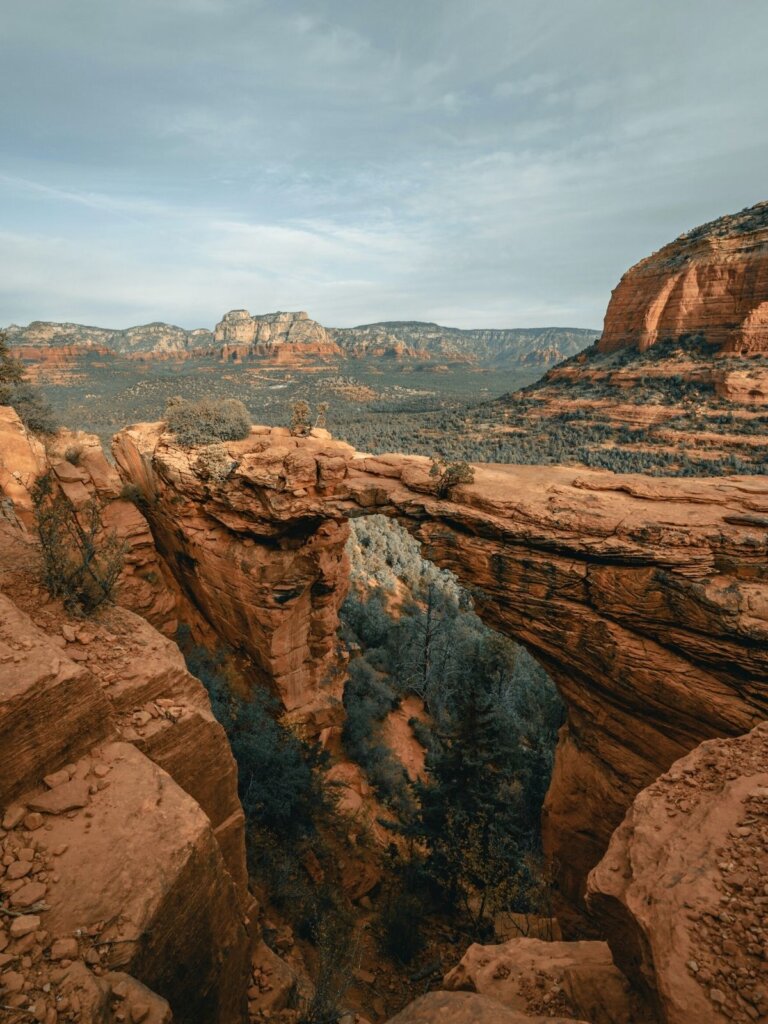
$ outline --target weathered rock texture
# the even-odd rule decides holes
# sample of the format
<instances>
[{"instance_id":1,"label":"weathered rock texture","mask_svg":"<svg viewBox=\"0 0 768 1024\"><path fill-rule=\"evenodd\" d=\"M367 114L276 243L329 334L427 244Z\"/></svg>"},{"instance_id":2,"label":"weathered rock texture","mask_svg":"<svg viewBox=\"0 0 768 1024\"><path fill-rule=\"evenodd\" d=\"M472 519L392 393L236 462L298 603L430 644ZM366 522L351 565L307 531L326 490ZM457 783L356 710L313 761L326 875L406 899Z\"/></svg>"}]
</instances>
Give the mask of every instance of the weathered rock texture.
<instances>
[{"instance_id":1,"label":"weathered rock texture","mask_svg":"<svg viewBox=\"0 0 768 1024\"><path fill-rule=\"evenodd\" d=\"M768 1019L768 888L768 722L737 739L706 741L641 793L612 838L606 855L589 878L588 900L604 926L618 964L655 1003L665 1024L683 1024L727 1019L742 1022Z\"/></svg>"},{"instance_id":2,"label":"weathered rock texture","mask_svg":"<svg viewBox=\"0 0 768 1024\"><path fill-rule=\"evenodd\" d=\"M598 349L604 353L631 347L644 351L658 342L688 336L698 336L721 352L751 354L768 353L768 202L763 202L738 214L723 217L689 232L632 267L623 277L612 295Z\"/></svg>"},{"instance_id":3,"label":"weathered rock texture","mask_svg":"<svg viewBox=\"0 0 768 1024\"><path fill-rule=\"evenodd\" d=\"M657 479L559 467L476 466L474 483L456 488L451 499L439 500L426 458L363 455L323 435L297 439L280 429L255 428L248 439L228 445L233 470L221 484L199 478L195 453L179 449L156 423L130 428L116 436L114 448L122 476L142 489L156 543L189 596L223 639L246 653L273 683L288 706L324 725L333 718L340 662L336 646L337 613L348 583L343 551L347 517L379 512L399 518L423 543L425 555L475 589L480 613L490 625L528 645L555 679L569 707L544 816L544 842L567 896L578 902L588 870L596 864L636 793L705 738L743 733L765 716L768 669L768 602L766 554L768 487L765 478Z\"/></svg>"},{"instance_id":4,"label":"weathered rock texture","mask_svg":"<svg viewBox=\"0 0 768 1024\"><path fill-rule=\"evenodd\" d=\"M17 527L0 523L0 904L0 1002L43 1015L59 1006L59 1020L111 1022L115 1004L124 1001L123 1019L166 1021L169 1005L175 1021L241 1022L250 970L252 900L247 890L242 812L237 794L235 766L224 731L213 717L205 689L186 670L179 649L142 618L121 607L109 607L87 623L67 616L57 602L46 601L29 566L35 557L32 539ZM123 989L115 970L131 975ZM72 960L80 974L59 970Z\"/></svg>"},{"instance_id":5,"label":"weathered rock texture","mask_svg":"<svg viewBox=\"0 0 768 1024\"><path fill-rule=\"evenodd\" d=\"M292 361L308 356L340 356L341 352L324 327L309 318L306 312L283 312L253 316L246 310L234 310L227 313L214 329L214 341L221 349L221 357L226 360L239 360L253 356L268 356L277 361Z\"/></svg>"},{"instance_id":6,"label":"weathered rock texture","mask_svg":"<svg viewBox=\"0 0 768 1024\"><path fill-rule=\"evenodd\" d=\"M98 438L84 433L63 430L44 445L24 427L15 411L8 406L0 406L0 517L29 531L34 531L33 487L43 474L50 473L55 486L67 498L75 514L92 501L99 505L105 535L114 533L124 545L124 567L117 584L116 597L119 603L144 617L168 636L177 630L180 609L188 619L190 613L175 581L158 555L146 520L134 502L123 493L123 485L114 467L106 459Z\"/></svg>"},{"instance_id":7,"label":"weathered rock texture","mask_svg":"<svg viewBox=\"0 0 768 1024\"><path fill-rule=\"evenodd\" d=\"M589 1020L593 1024L650 1024L652 1018L642 1000L631 991L627 980L615 965L606 943L594 941L568 942L548 942L530 938L517 938L500 945L472 945L457 966L446 975L443 986L448 990L476 992L511 1010L528 1015L558 1015L564 1018Z\"/></svg>"},{"instance_id":8,"label":"weathered rock texture","mask_svg":"<svg viewBox=\"0 0 768 1024\"><path fill-rule=\"evenodd\" d=\"M325 328L302 312L282 312L254 315L243 309L226 312L213 331L203 329L187 330L166 323L154 323L118 330L67 323L34 321L26 326L10 325L6 331L19 356L38 367L44 377L75 365L82 355L121 356L137 359L175 359L213 357L236 361L256 357L282 363L300 362L310 357L326 359L348 357L400 359L477 363L490 367L549 366L589 345L600 332L574 328L494 329L463 330L424 322L398 321L363 325L350 328Z\"/></svg>"},{"instance_id":9,"label":"weathered rock texture","mask_svg":"<svg viewBox=\"0 0 768 1024\"><path fill-rule=\"evenodd\" d=\"M389 1021L389 1024L574 1024L574 1018L568 1017L545 1015L531 1015L510 1010L493 1000L480 995L466 992L431 992L416 1000Z\"/></svg>"}]
</instances>

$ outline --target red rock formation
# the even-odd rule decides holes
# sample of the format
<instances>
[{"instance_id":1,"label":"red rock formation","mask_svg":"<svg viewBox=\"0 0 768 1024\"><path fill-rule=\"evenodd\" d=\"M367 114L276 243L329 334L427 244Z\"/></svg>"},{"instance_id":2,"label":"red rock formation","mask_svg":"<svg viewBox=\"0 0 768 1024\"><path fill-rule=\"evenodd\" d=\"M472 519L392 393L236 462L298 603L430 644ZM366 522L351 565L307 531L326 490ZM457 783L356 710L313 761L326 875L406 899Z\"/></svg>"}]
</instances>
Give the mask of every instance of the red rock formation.
<instances>
[{"instance_id":1,"label":"red rock formation","mask_svg":"<svg viewBox=\"0 0 768 1024\"><path fill-rule=\"evenodd\" d=\"M598 348L602 353L632 347L643 352L659 341L697 335L721 352L747 354L768 353L768 202L763 202L738 214L721 218L687 233L631 268L622 278L612 295Z\"/></svg>"},{"instance_id":2,"label":"red rock formation","mask_svg":"<svg viewBox=\"0 0 768 1024\"><path fill-rule=\"evenodd\" d=\"M584 1019L596 1024L650 1024L652 1018L642 999L630 991L629 983L615 965L606 942L592 941L570 942L550 942L527 938L517 938L500 945L471 945L459 964L445 976L445 990L476 992L507 1008L528 1016L556 1014L565 1019Z\"/></svg>"},{"instance_id":3,"label":"red rock formation","mask_svg":"<svg viewBox=\"0 0 768 1024\"><path fill-rule=\"evenodd\" d=\"M179 649L144 620L125 609L111 606L87 622L66 616L57 602L45 601L29 565L34 551L27 535L5 524L0 529L0 664L0 986L3 1005L43 1008L42 1021L53 1006L80 1006L72 1020L107 1022L116 999L148 1006L158 1023L167 1019L167 1004L150 993L145 1000L136 981L119 997L120 978L109 972L123 970L168 1000L177 1021L241 1022L250 968L251 939L246 922L252 910L245 868L243 817L236 790L236 769L224 732L213 717L204 687L186 671ZM63 960L79 964L76 978L56 966ZM35 918L24 932L13 913ZM16 600L35 615L35 619L5 595L10 585Z\"/></svg>"},{"instance_id":4,"label":"red rock formation","mask_svg":"<svg viewBox=\"0 0 768 1024\"><path fill-rule=\"evenodd\" d=\"M389 1024L451 1024L573 1024L575 1019L548 1015L531 1015L513 1011L486 997L468 992L431 992L416 1000L389 1021Z\"/></svg>"},{"instance_id":5,"label":"red rock formation","mask_svg":"<svg viewBox=\"0 0 768 1024\"><path fill-rule=\"evenodd\" d=\"M173 635L178 627L178 612L182 610L186 621L194 621L194 613L188 608L175 581L158 555L146 520L134 502L124 495L122 483L114 467L106 460L99 440L93 435L63 430L54 438L47 439L47 448L24 427L15 411L8 406L0 406L0 521L4 517L30 530L34 527L33 491L36 481L47 472L51 471L56 486L66 497L76 512L92 500L99 504L105 533L114 533L125 544L124 567L118 582L116 595L118 602L141 615L167 635ZM75 460L75 464L68 459L67 453Z\"/></svg>"},{"instance_id":6,"label":"red rock formation","mask_svg":"<svg viewBox=\"0 0 768 1024\"><path fill-rule=\"evenodd\" d=\"M622 825L614 833L605 857L589 877L588 899L606 931L618 965L653 999L665 1024L687 1024L691 1021L715 1022L725 1018L742 1023L768 1019L768 929L766 923L768 860L768 724L762 724L741 738L706 741L637 796Z\"/></svg>"},{"instance_id":7,"label":"red rock formation","mask_svg":"<svg viewBox=\"0 0 768 1024\"><path fill-rule=\"evenodd\" d=\"M764 553L768 511L768 486L764 478L662 479L560 467L476 466L474 484L455 488L452 500L437 500L428 460L417 457L360 455L323 434L299 440L278 429L256 428L248 439L227 446L234 468L221 484L199 478L195 453L182 450L155 424L126 429L114 441L121 473L144 492L155 541L191 598L222 639L248 654L280 692L288 706L324 725L338 712L337 612L347 585L343 547L348 516L380 512L399 518L423 542L425 555L475 589L480 613L491 626L526 643L555 679L570 708L544 816L544 841L567 895L575 901L635 794L706 737L743 733L764 716L768 655L768 596Z\"/></svg>"},{"instance_id":8,"label":"red rock formation","mask_svg":"<svg viewBox=\"0 0 768 1024\"><path fill-rule=\"evenodd\" d=\"M214 329L214 342L221 346L220 355L222 359L237 361L254 356L267 356L279 362L292 362L309 356L322 357L341 356L341 350L322 326L309 318L306 312L281 312L253 317L247 310L233 310L226 314Z\"/></svg>"}]
</instances>

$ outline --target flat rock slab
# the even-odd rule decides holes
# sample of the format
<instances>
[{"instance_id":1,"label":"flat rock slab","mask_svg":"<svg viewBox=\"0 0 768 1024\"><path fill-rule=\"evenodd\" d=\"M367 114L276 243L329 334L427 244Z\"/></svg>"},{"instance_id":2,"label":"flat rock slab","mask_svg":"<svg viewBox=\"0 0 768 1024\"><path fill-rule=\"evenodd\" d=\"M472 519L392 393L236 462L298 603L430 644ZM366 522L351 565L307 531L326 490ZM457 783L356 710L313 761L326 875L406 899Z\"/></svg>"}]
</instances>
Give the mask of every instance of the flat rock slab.
<instances>
[{"instance_id":1,"label":"flat rock slab","mask_svg":"<svg viewBox=\"0 0 768 1024\"><path fill-rule=\"evenodd\" d=\"M83 780L75 779L40 795L26 799L27 805L32 810L56 815L84 807L89 803L89 784Z\"/></svg>"},{"instance_id":2,"label":"flat rock slab","mask_svg":"<svg viewBox=\"0 0 768 1024\"><path fill-rule=\"evenodd\" d=\"M475 993L459 992L431 992L419 998L390 1020L389 1024L545 1024L590 1024L584 1021L577 1022L571 1017L532 1016L508 1009L497 1002Z\"/></svg>"}]
</instances>

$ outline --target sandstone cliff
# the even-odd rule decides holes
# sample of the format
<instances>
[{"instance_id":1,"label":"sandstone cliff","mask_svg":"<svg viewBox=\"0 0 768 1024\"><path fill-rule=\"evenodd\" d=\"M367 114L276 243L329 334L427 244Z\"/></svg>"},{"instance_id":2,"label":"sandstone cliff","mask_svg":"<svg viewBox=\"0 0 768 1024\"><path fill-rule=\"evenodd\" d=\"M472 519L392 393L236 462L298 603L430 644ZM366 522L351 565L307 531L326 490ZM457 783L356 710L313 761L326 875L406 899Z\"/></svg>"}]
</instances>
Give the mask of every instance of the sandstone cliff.
<instances>
[{"instance_id":1,"label":"sandstone cliff","mask_svg":"<svg viewBox=\"0 0 768 1024\"><path fill-rule=\"evenodd\" d=\"M466 362L501 368L516 364L523 366L549 366L580 351L594 341L599 332L586 329L566 328L497 329L461 329L442 326L434 323L395 321L362 325L356 327L330 329L329 334L344 351L355 357L383 357Z\"/></svg>"},{"instance_id":2,"label":"sandstone cliff","mask_svg":"<svg viewBox=\"0 0 768 1024\"><path fill-rule=\"evenodd\" d=\"M570 328L492 329L463 330L430 323L399 321L344 328L326 328L303 312L282 312L254 315L243 309L228 311L212 331L205 329L189 330L159 322L117 330L67 323L35 321L26 326L11 324L7 329L9 340L22 358L48 371L77 361L84 353L147 359L209 357L231 361L255 358L288 364L312 359L375 358L460 362L495 368L519 366L549 366L577 353L596 338L598 331Z\"/></svg>"},{"instance_id":3,"label":"sandstone cliff","mask_svg":"<svg viewBox=\"0 0 768 1024\"><path fill-rule=\"evenodd\" d=\"M215 327L213 338L220 351L221 358L225 360L238 360L254 356L267 356L278 362L300 360L309 356L326 358L341 355L341 351L321 325L308 317L307 312L281 312L253 317L247 310L232 310Z\"/></svg>"},{"instance_id":4,"label":"sandstone cliff","mask_svg":"<svg viewBox=\"0 0 768 1024\"><path fill-rule=\"evenodd\" d=\"M588 899L608 935L617 962L654 1003L666 1024L682 1024L726 1018L743 1024L768 1017L768 929L766 925L768 854L768 724L764 723L740 738L706 741L641 793L613 836L606 855L589 877Z\"/></svg>"},{"instance_id":5,"label":"sandstone cliff","mask_svg":"<svg viewBox=\"0 0 768 1024\"><path fill-rule=\"evenodd\" d=\"M729 353L755 354L768 352L768 202L762 202L738 214L722 217L685 234L628 270L612 294L599 347L603 353L631 347L643 351L660 342L690 336L699 337L715 349Z\"/></svg>"},{"instance_id":6,"label":"sandstone cliff","mask_svg":"<svg viewBox=\"0 0 768 1024\"><path fill-rule=\"evenodd\" d=\"M138 1021L145 1007L171 1007L174 1021L241 1021L251 946L242 814L236 791L236 769L222 728L214 721L203 686L186 672L179 650L138 616L115 606L87 624L68 618L56 602L46 604L29 572L31 545L18 530L0 524L0 787L2 866L0 873L0 981L3 1005L23 1007L39 1020L108 1021L107 1010L116 999L135 1003Z\"/></svg>"},{"instance_id":7,"label":"sandstone cliff","mask_svg":"<svg viewBox=\"0 0 768 1024\"><path fill-rule=\"evenodd\" d=\"M423 543L426 556L474 589L480 613L490 625L528 645L554 678L569 706L568 724L561 737L544 820L544 842L570 900L578 902L587 871L595 865L635 794L704 738L745 732L766 714L764 681L768 675L768 609L764 559L768 496L764 479L662 480L558 467L476 466L474 483L456 488L450 501L437 498L426 458L364 455L320 432L301 440L282 429L254 428L249 439L227 445L232 467L226 480L218 484L200 477L194 452L181 450L157 423L126 429L114 441L120 473L143 491L156 544L186 592L220 637L249 656L293 711L319 728L338 721L341 661L336 642L337 614L347 583L343 549L347 517L379 512L399 518Z\"/></svg>"},{"instance_id":8,"label":"sandstone cliff","mask_svg":"<svg viewBox=\"0 0 768 1024\"><path fill-rule=\"evenodd\" d=\"M122 329L111 329L68 323L34 321L25 327L13 324L7 328L8 338L11 344L22 349L22 353L32 358L36 350L61 349L119 353L125 355L144 354L181 356L206 350L211 347L212 335L209 330L203 329L186 330L174 325L158 322Z\"/></svg>"},{"instance_id":9,"label":"sandstone cliff","mask_svg":"<svg viewBox=\"0 0 768 1024\"><path fill-rule=\"evenodd\" d=\"M179 649L149 623L173 633L181 594L157 556L146 521L133 503L120 496L120 480L92 438L61 436L44 447L24 430L14 412L0 409L0 728L0 1003L47 1021L105 1022L122 1019L147 1020L154 1024L170 1020L240 1022L250 967L252 901L247 887L243 815L238 798L236 769L224 732L213 717L204 687L186 671ZM75 513L94 499L101 507L104 530L116 532L126 544L125 567L116 594L123 607L108 607L87 623L69 616L40 586L31 494L35 479L48 471ZM77 465L61 455L76 439Z\"/></svg>"}]
</instances>

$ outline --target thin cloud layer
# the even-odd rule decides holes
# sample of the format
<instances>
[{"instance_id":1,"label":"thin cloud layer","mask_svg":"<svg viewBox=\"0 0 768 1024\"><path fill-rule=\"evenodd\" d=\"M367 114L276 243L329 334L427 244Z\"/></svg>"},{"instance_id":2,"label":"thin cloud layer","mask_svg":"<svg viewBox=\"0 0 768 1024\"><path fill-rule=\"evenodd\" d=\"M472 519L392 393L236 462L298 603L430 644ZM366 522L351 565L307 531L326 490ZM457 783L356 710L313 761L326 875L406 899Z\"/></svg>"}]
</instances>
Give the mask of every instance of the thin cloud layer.
<instances>
[{"instance_id":1,"label":"thin cloud layer","mask_svg":"<svg viewBox=\"0 0 768 1024\"><path fill-rule=\"evenodd\" d=\"M627 266L693 225L766 198L768 65L764 53L768 14L764 1L650 0L638 5L610 0L426 0L277 2L246 0L134 0L128 5L94 0L7 0L0 43L0 323L57 318L119 326L159 318L190 327L212 324L227 308L246 306L254 312L303 308L329 326L382 319L429 319L461 326L600 325L611 289Z\"/></svg>"}]
</instances>

